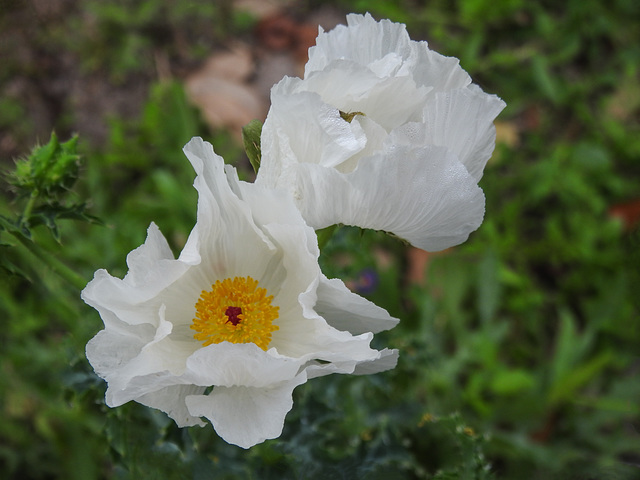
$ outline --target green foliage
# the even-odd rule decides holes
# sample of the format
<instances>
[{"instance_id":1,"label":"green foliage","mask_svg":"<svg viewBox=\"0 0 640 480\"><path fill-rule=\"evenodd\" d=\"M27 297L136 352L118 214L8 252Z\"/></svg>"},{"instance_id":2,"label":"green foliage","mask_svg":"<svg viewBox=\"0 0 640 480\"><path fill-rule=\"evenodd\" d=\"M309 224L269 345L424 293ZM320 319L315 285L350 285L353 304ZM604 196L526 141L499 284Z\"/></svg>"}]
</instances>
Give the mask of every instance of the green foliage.
<instances>
[{"instance_id":1,"label":"green foliage","mask_svg":"<svg viewBox=\"0 0 640 480\"><path fill-rule=\"evenodd\" d=\"M182 87L176 82L162 82L153 86L139 118L125 120L117 118L112 118L109 142L104 149L90 153L92 160L87 166L86 195L91 197L95 210L109 220L107 228L95 234L95 239L108 256L106 267L123 266L124 258L120 252L132 250L144 241L146 227L152 221L157 223L172 245L177 249L181 248L195 222L197 194L192 187L194 172L182 152L183 146L194 136L201 135L213 144L216 152L230 162L239 162L243 160L241 147L235 144L224 131L206 135L206 130L195 108L188 104ZM86 258L91 258L92 246L86 245ZM245 175L245 165L239 165L241 175Z\"/></svg>"}]
</instances>

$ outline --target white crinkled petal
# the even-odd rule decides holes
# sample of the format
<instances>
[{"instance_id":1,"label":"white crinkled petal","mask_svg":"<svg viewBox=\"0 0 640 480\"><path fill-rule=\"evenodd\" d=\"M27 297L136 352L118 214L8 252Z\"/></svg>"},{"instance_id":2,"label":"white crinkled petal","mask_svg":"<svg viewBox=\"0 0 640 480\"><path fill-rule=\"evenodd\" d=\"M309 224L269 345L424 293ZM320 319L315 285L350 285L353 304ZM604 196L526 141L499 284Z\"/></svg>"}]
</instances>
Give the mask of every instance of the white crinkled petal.
<instances>
[{"instance_id":1,"label":"white crinkled petal","mask_svg":"<svg viewBox=\"0 0 640 480\"><path fill-rule=\"evenodd\" d=\"M409 54L410 39L406 29L405 25L385 20L377 22L369 14L363 15L349 14L347 18L348 27L341 24L329 32L321 32L316 40L316 46L309 48L309 60L305 67L305 79L311 72L325 69L330 62L337 59L347 59L366 65L383 58L390 53L395 53L406 58Z\"/></svg>"},{"instance_id":2,"label":"white crinkled petal","mask_svg":"<svg viewBox=\"0 0 640 480\"><path fill-rule=\"evenodd\" d=\"M262 224L264 233L283 254L274 256L277 265L267 271L274 273L279 267L284 273L276 278L267 278L263 285L278 284L277 289L268 290L269 294L274 295L273 304L279 307L279 317L274 323L281 328L273 334L271 346L277 348L279 353L293 357L306 357L319 351L324 355L337 342L332 329L312 310L316 297L314 292L320 272L317 262L319 254L317 239L313 230L306 225L290 197L281 192L238 181L236 175L228 171L230 183L239 196L250 206L253 217L257 223ZM340 340L351 344L349 348L355 351L363 350L368 356L372 352L367 342L348 336ZM269 201L271 197L281 199L276 209ZM309 316L305 317L304 308L308 303ZM301 296L301 289L305 289L304 297Z\"/></svg>"},{"instance_id":3,"label":"white crinkled petal","mask_svg":"<svg viewBox=\"0 0 640 480\"><path fill-rule=\"evenodd\" d=\"M444 93L437 93L424 109L422 123L408 123L396 129L386 140L387 145L400 144L431 144L446 147L458 156L461 161L478 182L482 176L482 172L494 149L495 143L495 128L493 121L506 104L498 96L485 94L474 84L467 87Z\"/></svg>"},{"instance_id":4,"label":"white crinkled petal","mask_svg":"<svg viewBox=\"0 0 640 480\"><path fill-rule=\"evenodd\" d=\"M337 373L342 374L346 374L362 375L382 372L393 368L396 366L399 353L397 349L384 349L377 352L375 358L365 361L347 364L342 364L333 362L329 363L325 363L311 362L305 369L308 379L310 379Z\"/></svg>"},{"instance_id":5,"label":"white crinkled petal","mask_svg":"<svg viewBox=\"0 0 640 480\"><path fill-rule=\"evenodd\" d=\"M234 276L259 275L255 272L264 271L271 255L272 245L253 221L249 206L235 195L229 185L225 171L223 159L215 153L211 144L195 136L184 148L184 152L192 164L197 175L194 185L198 191L198 223L192 232L179 258L181 261L203 264L202 268L206 280L210 282L208 286L216 280Z\"/></svg>"},{"instance_id":6,"label":"white crinkled petal","mask_svg":"<svg viewBox=\"0 0 640 480\"><path fill-rule=\"evenodd\" d=\"M227 173L222 158L215 154L211 145L196 137L185 146L185 151L198 175L194 184L199 191L198 212L198 224L190 236L179 260L197 263L179 284L165 292L167 298L167 319L184 332L192 322L194 307L202 290L208 290L216 281L227 278L251 276L273 296L286 273L280 264L281 255L278 248L258 225L249 204L241 199L233 189L238 187L237 178ZM283 200L282 194L264 194L261 207L265 210L280 210ZM298 215L298 228L306 227ZM298 255L297 249L293 254Z\"/></svg>"},{"instance_id":7,"label":"white crinkled petal","mask_svg":"<svg viewBox=\"0 0 640 480\"><path fill-rule=\"evenodd\" d=\"M184 275L189 266L174 259L163 236L156 225L152 223L149 228L147 238L144 244L131 252L127 258L130 269L124 280L114 277L104 270L98 270L82 292L81 297L85 302L99 311L104 321L115 327L117 323L136 325L148 323L157 327L158 321L157 313L159 304L153 300L171 284Z\"/></svg>"},{"instance_id":8,"label":"white crinkled petal","mask_svg":"<svg viewBox=\"0 0 640 480\"><path fill-rule=\"evenodd\" d=\"M348 60L367 67L382 77L392 75L396 77L411 76L418 86L433 88L433 92L445 91L465 87L471 83L470 76L460 67L458 58L444 56L428 48L427 42L410 41L405 25L383 20L377 22L369 14L363 15L352 14L347 16L348 27L341 25L328 32L321 32L316 41L316 46L309 49L309 60L305 68L305 79L313 72L327 69L333 60Z\"/></svg>"},{"instance_id":9,"label":"white crinkled petal","mask_svg":"<svg viewBox=\"0 0 640 480\"><path fill-rule=\"evenodd\" d=\"M267 388L243 387L216 387L207 395L194 395L186 397L186 404L191 415L205 417L209 419L219 436L229 443L234 444L246 449L265 440L278 437L282 432L286 415L293 407L292 393L295 387L306 382L306 374L300 374L286 382L272 385Z\"/></svg>"},{"instance_id":10,"label":"white crinkled petal","mask_svg":"<svg viewBox=\"0 0 640 480\"><path fill-rule=\"evenodd\" d=\"M315 163L329 167L337 166L364 148L366 141L364 133L358 124L345 122L340 116L339 109L324 102L318 93L299 91L300 79L286 78L272 88L272 105L262 130L261 147L263 158L272 158L278 161L261 165L259 176L269 178L268 185L275 179L286 175L289 164L298 162L297 154L301 151L305 152L304 162Z\"/></svg>"},{"instance_id":11,"label":"white crinkled petal","mask_svg":"<svg viewBox=\"0 0 640 480\"><path fill-rule=\"evenodd\" d=\"M361 112L389 131L393 128L406 122L419 120L431 87L425 86L418 86L413 78L407 75L395 77L391 76L380 78L365 66L343 60L336 60L330 64L328 69L310 74L305 80L300 82L299 89L317 93L322 97L323 101L345 113L354 112ZM273 102L272 108L279 108L277 97ZM308 109L305 114L310 115Z\"/></svg>"},{"instance_id":12,"label":"white crinkled petal","mask_svg":"<svg viewBox=\"0 0 640 480\"><path fill-rule=\"evenodd\" d=\"M357 169L347 174L313 165L303 164L297 166L298 184L302 195L299 205L308 223L317 229L340 223L390 232L408 241L416 247L431 251L437 251L462 243L481 224L484 213L484 195L474 179L453 153L442 147L430 146L420 147L398 146L392 149L360 161Z\"/></svg>"},{"instance_id":13,"label":"white crinkled petal","mask_svg":"<svg viewBox=\"0 0 640 480\"><path fill-rule=\"evenodd\" d=\"M411 52L408 60L398 74L410 74L415 80L417 85L433 87L429 95L433 95L438 92L447 91L465 87L471 83L471 79L467 72L461 67L457 58L445 56L429 49L426 42L412 42L410 46Z\"/></svg>"},{"instance_id":14,"label":"white crinkled petal","mask_svg":"<svg viewBox=\"0 0 640 480\"><path fill-rule=\"evenodd\" d=\"M363 335L356 336L338 330L329 325L316 311L319 283L321 275L317 262L317 245L312 264L309 257L289 255L282 258L282 265L288 272L280 290L273 302L280 306L279 318L274 322L281 328L274 333L270 346L275 347L281 354L297 358L309 359L313 358L336 362L358 362L375 358L377 351L370 348L371 337ZM276 224L271 224L264 227L284 251L294 252L307 240L299 231L297 236L289 227ZM306 286L305 291L299 291Z\"/></svg>"},{"instance_id":15,"label":"white crinkled petal","mask_svg":"<svg viewBox=\"0 0 640 480\"><path fill-rule=\"evenodd\" d=\"M121 369L112 373L107 380L108 386L105 396L105 403L110 407L116 407L124 404L130 401L134 401L143 396L180 383L176 380L176 376L166 371L131 377L125 369Z\"/></svg>"},{"instance_id":16,"label":"white crinkled petal","mask_svg":"<svg viewBox=\"0 0 640 480\"><path fill-rule=\"evenodd\" d=\"M153 337L147 340L141 348L137 348L142 341L129 348L129 353L117 364L112 363L98 370L92 359L98 361L110 358L123 342L122 336L116 336L105 330L102 336L91 344L91 352L87 346L87 355L94 367L108 383L106 398L108 406L117 406L168 386L187 383L177 378L184 372L187 357L193 352L195 346L193 342L182 344L173 341L170 337L172 325L165 320L161 310L160 314L160 323Z\"/></svg>"},{"instance_id":17,"label":"white crinkled petal","mask_svg":"<svg viewBox=\"0 0 640 480\"><path fill-rule=\"evenodd\" d=\"M357 166L360 159L370 156L383 149L385 139L388 135L386 130L369 117L361 115L357 115L352 119L352 123L359 123L367 137L367 142L365 148L337 167L335 168L342 173L348 173L354 170Z\"/></svg>"},{"instance_id":18,"label":"white crinkled petal","mask_svg":"<svg viewBox=\"0 0 640 480\"><path fill-rule=\"evenodd\" d=\"M387 311L364 298L350 291L340 279L328 279L322 275L317 291L318 298L315 309L331 326L339 330L347 331L355 335L367 332L375 333L393 328L400 320L390 316Z\"/></svg>"},{"instance_id":19,"label":"white crinkled petal","mask_svg":"<svg viewBox=\"0 0 640 480\"><path fill-rule=\"evenodd\" d=\"M152 222L147 231L147 237L144 244L130 252L127 256L127 263L129 270L123 280L132 286L142 286L149 283L148 276L149 272L157 268L158 263L165 264L164 260L174 260L174 256L169 246L167 241L160 231L156 224ZM169 276L169 281L172 280Z\"/></svg>"},{"instance_id":20,"label":"white crinkled petal","mask_svg":"<svg viewBox=\"0 0 640 480\"><path fill-rule=\"evenodd\" d=\"M165 308L163 304L159 312L160 322L153 339L142 348L139 354L128 363L121 379L145 378L147 376L167 372L176 376L182 375L185 371L187 359L201 346L191 338L186 341L180 337L172 336L174 325L165 319Z\"/></svg>"},{"instance_id":21,"label":"white crinkled petal","mask_svg":"<svg viewBox=\"0 0 640 480\"><path fill-rule=\"evenodd\" d=\"M103 378L107 379L126 365L132 359L138 355L148 340L149 331L144 335L137 334L133 331L123 334L106 329L99 332L88 342L85 350L87 358L91 364L96 373Z\"/></svg>"},{"instance_id":22,"label":"white crinkled petal","mask_svg":"<svg viewBox=\"0 0 640 480\"><path fill-rule=\"evenodd\" d=\"M399 354L398 349L385 349L378 352L376 358L356 364L355 367L347 372L340 370L339 366L333 363L320 364L318 363L312 363L306 367L307 377L310 379L337 373L347 373L355 375L365 375L378 373L392 369L396 366Z\"/></svg>"},{"instance_id":23,"label":"white crinkled petal","mask_svg":"<svg viewBox=\"0 0 640 480\"><path fill-rule=\"evenodd\" d=\"M255 184L245 182L238 179L237 171L230 167L226 170L230 185L239 197L250 206L252 217L256 224L263 226L263 232L269 225L279 225L288 227L286 231L296 231L299 236L304 239L299 245L303 247L298 249L315 262L313 270L320 269L316 264L319 253L317 238L314 230L306 224L292 198L282 191L269 188L264 188ZM277 240L271 236L270 240Z\"/></svg>"},{"instance_id":24,"label":"white crinkled petal","mask_svg":"<svg viewBox=\"0 0 640 480\"><path fill-rule=\"evenodd\" d=\"M373 374L393 369L397 364L399 353L398 349L388 349L386 348L379 352L381 353L377 359L371 361L359 363L353 373L355 375L366 375Z\"/></svg>"}]
</instances>

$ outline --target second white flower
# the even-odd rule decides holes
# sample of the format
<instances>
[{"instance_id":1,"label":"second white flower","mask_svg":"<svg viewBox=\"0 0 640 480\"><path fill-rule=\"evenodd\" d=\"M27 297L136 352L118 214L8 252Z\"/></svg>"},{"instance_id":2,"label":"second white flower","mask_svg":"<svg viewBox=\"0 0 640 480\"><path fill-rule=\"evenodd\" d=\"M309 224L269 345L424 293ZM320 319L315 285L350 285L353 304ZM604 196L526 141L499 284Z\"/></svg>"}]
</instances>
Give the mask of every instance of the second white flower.
<instances>
[{"instance_id":1,"label":"second white flower","mask_svg":"<svg viewBox=\"0 0 640 480\"><path fill-rule=\"evenodd\" d=\"M494 148L495 130L492 122L505 105L497 96L486 94L474 84L455 58L443 56L429 49L426 43L411 41L404 26L385 20L378 22L368 15L348 15L348 24L319 35L316 46L311 48L304 79L286 77L271 90L272 105L262 132L262 161L256 183L286 190L292 194L306 221L317 230L338 223L392 232L422 249L436 251L461 243L481 224L484 214L484 195L478 185L484 167Z\"/></svg>"}]
</instances>

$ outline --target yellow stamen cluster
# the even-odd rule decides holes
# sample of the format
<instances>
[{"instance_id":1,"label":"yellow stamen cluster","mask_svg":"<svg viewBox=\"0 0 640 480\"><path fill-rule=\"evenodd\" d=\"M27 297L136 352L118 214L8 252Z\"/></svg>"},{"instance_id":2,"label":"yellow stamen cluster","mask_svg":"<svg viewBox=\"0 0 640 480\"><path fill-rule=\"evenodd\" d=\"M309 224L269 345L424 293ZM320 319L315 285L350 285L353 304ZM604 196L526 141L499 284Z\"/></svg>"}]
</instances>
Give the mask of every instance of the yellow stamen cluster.
<instances>
[{"instance_id":1,"label":"yellow stamen cluster","mask_svg":"<svg viewBox=\"0 0 640 480\"><path fill-rule=\"evenodd\" d=\"M278 330L278 326L272 323L278 316L279 307L271 305L274 296L267 296L266 289L257 287L259 282L250 277L236 277L217 281L212 286L210 291L203 290L199 299L195 306L197 312L190 328L196 331L194 338L203 342L205 346L226 341L233 343L254 343L261 348L266 351L272 337L272 332Z\"/></svg>"}]
</instances>

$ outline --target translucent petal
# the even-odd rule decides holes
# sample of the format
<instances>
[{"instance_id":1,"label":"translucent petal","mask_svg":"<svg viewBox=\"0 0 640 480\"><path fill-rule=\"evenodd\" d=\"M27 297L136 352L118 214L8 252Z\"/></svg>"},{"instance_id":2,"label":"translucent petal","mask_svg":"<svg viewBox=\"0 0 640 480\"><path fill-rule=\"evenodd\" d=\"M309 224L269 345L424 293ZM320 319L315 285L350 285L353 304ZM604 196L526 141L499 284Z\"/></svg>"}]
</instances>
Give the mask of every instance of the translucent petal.
<instances>
[{"instance_id":1,"label":"translucent petal","mask_svg":"<svg viewBox=\"0 0 640 480\"><path fill-rule=\"evenodd\" d=\"M410 54L405 63L398 73L398 75L409 74L415 79L417 85L431 87L430 96L438 92L447 91L465 87L471 83L471 79L467 73L461 67L457 58L445 56L429 49L426 42L412 42L410 46Z\"/></svg>"},{"instance_id":2,"label":"translucent petal","mask_svg":"<svg viewBox=\"0 0 640 480\"><path fill-rule=\"evenodd\" d=\"M141 350L148 340L144 335L136 335L134 331L128 332L130 334L123 334L108 330L102 330L91 339L88 343L85 350L88 359L96 373L104 378L110 375L126 364L140 353Z\"/></svg>"},{"instance_id":3,"label":"translucent petal","mask_svg":"<svg viewBox=\"0 0 640 480\"><path fill-rule=\"evenodd\" d=\"M136 402L165 412L168 416L174 420L179 427L196 426L203 426L206 424L197 416L191 415L184 400L188 396L201 394L205 391L205 387L190 385L173 385L159 390L142 395L136 398Z\"/></svg>"},{"instance_id":4,"label":"translucent petal","mask_svg":"<svg viewBox=\"0 0 640 480\"><path fill-rule=\"evenodd\" d=\"M387 311L362 297L350 291L340 279L328 279L323 276L317 290L318 299L315 308L318 313L323 316L332 327L349 332L355 335L367 332L375 333L393 328L400 320L390 316Z\"/></svg>"},{"instance_id":5,"label":"translucent petal","mask_svg":"<svg viewBox=\"0 0 640 480\"><path fill-rule=\"evenodd\" d=\"M155 224L150 225L145 243L130 253L127 259L130 269L124 279L113 277L104 270L98 270L82 292L81 296L84 301L98 310L106 323L112 319L133 325L147 323L157 326L159 304L153 301L160 293L184 274L189 267L185 263L175 261L164 238Z\"/></svg>"},{"instance_id":6,"label":"translucent petal","mask_svg":"<svg viewBox=\"0 0 640 480\"><path fill-rule=\"evenodd\" d=\"M396 366L399 352L396 350L385 349L377 352L375 356L369 360L355 363L351 362L334 362L326 363L310 362L306 369L308 379L311 379L336 373L360 375L377 373L391 369Z\"/></svg>"},{"instance_id":7,"label":"translucent petal","mask_svg":"<svg viewBox=\"0 0 640 480\"><path fill-rule=\"evenodd\" d=\"M480 180L483 170L493 151L495 144L495 129L493 121L506 104L495 95L487 95L473 84L465 88L447 92L437 93L424 109L422 123L409 123L397 128L386 141L387 145L400 144L432 144L446 147L458 156L460 160L467 168L476 181Z\"/></svg>"},{"instance_id":8,"label":"translucent petal","mask_svg":"<svg viewBox=\"0 0 640 480\"><path fill-rule=\"evenodd\" d=\"M167 259L173 260L174 256L165 238L161 233L156 224L152 222L147 231L147 237L144 244L130 252L127 256L127 263L129 270L124 280L133 286L143 285L148 283L148 275L151 270L155 268L157 263Z\"/></svg>"},{"instance_id":9,"label":"translucent petal","mask_svg":"<svg viewBox=\"0 0 640 480\"><path fill-rule=\"evenodd\" d=\"M325 69L332 60L343 59L355 61L363 65L367 65L380 59L391 53L396 53L403 58L409 54L410 39L404 25L385 20L377 22L369 14L361 15L352 14L347 16L348 26L340 25L329 32L320 34L316 40L316 46L309 48L309 60L305 67L305 79L310 72Z\"/></svg>"},{"instance_id":10,"label":"translucent petal","mask_svg":"<svg viewBox=\"0 0 640 480\"><path fill-rule=\"evenodd\" d=\"M215 153L211 144L196 136L183 149L197 174L194 185L198 191L198 225L192 232L180 256L180 260L190 262L200 258L200 264L204 265L203 276L204 285L208 287L217 280L233 276L258 276L263 273L268 263L273 246L253 221L249 206L235 195L229 185L224 169L224 160Z\"/></svg>"},{"instance_id":11,"label":"translucent petal","mask_svg":"<svg viewBox=\"0 0 640 480\"><path fill-rule=\"evenodd\" d=\"M365 375L377 373L389 370L395 368L398 358L400 352L396 349L383 349L380 353L378 358L372 361L359 363L353 373L356 375Z\"/></svg>"},{"instance_id":12,"label":"translucent petal","mask_svg":"<svg viewBox=\"0 0 640 480\"><path fill-rule=\"evenodd\" d=\"M217 433L226 441L246 449L267 439L277 438L282 432L285 416L291 409L293 405L292 394L294 388L306 381L306 375L300 374L291 380L265 388L243 387L215 387L209 395L195 395L186 397L186 404L191 415L205 417L209 419Z\"/></svg>"}]
</instances>

